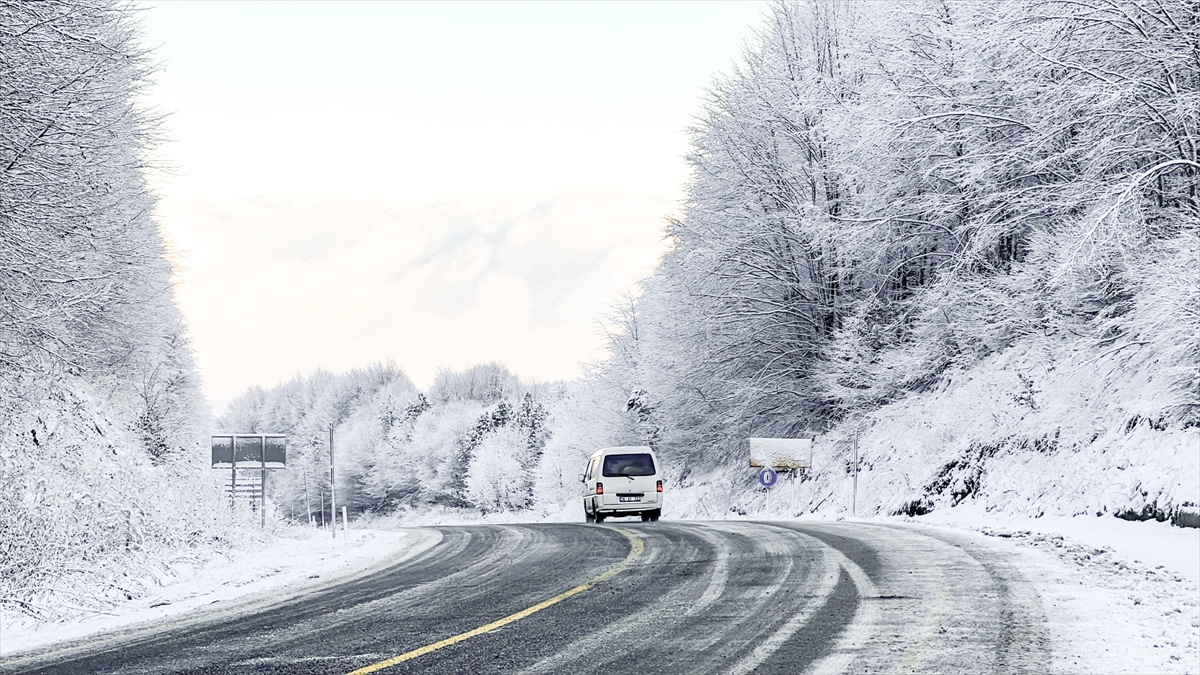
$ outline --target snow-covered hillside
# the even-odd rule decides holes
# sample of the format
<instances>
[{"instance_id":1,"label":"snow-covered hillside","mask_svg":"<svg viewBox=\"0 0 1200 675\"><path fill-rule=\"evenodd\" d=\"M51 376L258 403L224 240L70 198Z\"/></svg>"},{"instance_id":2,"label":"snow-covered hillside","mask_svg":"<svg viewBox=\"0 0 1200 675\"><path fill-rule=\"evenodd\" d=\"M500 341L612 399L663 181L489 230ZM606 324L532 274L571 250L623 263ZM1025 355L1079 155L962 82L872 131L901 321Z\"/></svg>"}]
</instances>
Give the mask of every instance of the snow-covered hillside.
<instances>
[{"instance_id":1,"label":"snow-covered hillside","mask_svg":"<svg viewBox=\"0 0 1200 675\"><path fill-rule=\"evenodd\" d=\"M1193 527L1200 524L1200 129L1200 65L1192 58L1198 18L1185 2L1018 2L780 3L749 44L742 67L716 83L693 131L693 178L683 217L667 228L671 249L634 299L618 307L609 323L612 356L594 370L590 386L605 403L609 442L651 444L674 469L677 487L723 508L747 510L747 437L813 437L814 469L806 478L804 512L842 513L851 476L853 437L860 435L860 513L926 513L968 504L1011 514L1087 514L1158 519Z\"/></svg>"},{"instance_id":2,"label":"snow-covered hillside","mask_svg":"<svg viewBox=\"0 0 1200 675\"><path fill-rule=\"evenodd\" d=\"M1165 426L1160 416L1166 387L1156 378L1160 359L1144 348L1056 353L1050 340L1028 340L975 366L946 373L935 391L912 395L851 420L816 440L812 480L804 485L814 493L804 510L846 512L846 500L833 497L849 490L852 436L859 431L859 513L920 514L968 505L1017 516L1080 515L1166 520L1181 526L1197 527L1200 515L1200 427Z\"/></svg>"}]
</instances>

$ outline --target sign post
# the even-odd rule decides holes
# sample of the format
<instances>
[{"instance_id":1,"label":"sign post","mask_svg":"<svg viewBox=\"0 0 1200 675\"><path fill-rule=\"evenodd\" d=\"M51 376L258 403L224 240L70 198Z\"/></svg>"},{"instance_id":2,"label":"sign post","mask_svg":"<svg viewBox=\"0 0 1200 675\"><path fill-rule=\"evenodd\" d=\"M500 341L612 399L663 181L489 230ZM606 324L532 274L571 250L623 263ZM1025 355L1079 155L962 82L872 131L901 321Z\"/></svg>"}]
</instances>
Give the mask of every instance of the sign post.
<instances>
[{"instance_id":1,"label":"sign post","mask_svg":"<svg viewBox=\"0 0 1200 675\"><path fill-rule=\"evenodd\" d=\"M750 467L762 468L758 475L759 484L767 489L767 510L770 514L770 489L778 482L778 471L787 471L792 485L791 493L792 509L794 511L795 489L795 472L811 468L812 438L793 439L775 438L749 438Z\"/></svg>"},{"instance_id":2,"label":"sign post","mask_svg":"<svg viewBox=\"0 0 1200 675\"><path fill-rule=\"evenodd\" d=\"M264 444L264 450L260 455L260 513L261 521L260 528L265 529L265 495L266 477L265 442Z\"/></svg>"},{"instance_id":3,"label":"sign post","mask_svg":"<svg viewBox=\"0 0 1200 675\"><path fill-rule=\"evenodd\" d=\"M758 473L758 481L766 490L766 508L768 519L771 515L771 488L778 482L778 474L770 467L765 467Z\"/></svg>"}]
</instances>

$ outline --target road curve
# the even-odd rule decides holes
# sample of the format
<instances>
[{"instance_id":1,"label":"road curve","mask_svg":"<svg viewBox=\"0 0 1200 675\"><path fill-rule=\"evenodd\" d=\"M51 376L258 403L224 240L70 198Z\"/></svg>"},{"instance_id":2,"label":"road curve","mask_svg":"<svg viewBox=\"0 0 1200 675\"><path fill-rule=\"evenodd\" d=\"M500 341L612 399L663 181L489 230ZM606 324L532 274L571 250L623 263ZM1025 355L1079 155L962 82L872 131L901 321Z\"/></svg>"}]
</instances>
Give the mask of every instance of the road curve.
<instances>
[{"instance_id":1,"label":"road curve","mask_svg":"<svg viewBox=\"0 0 1200 675\"><path fill-rule=\"evenodd\" d=\"M1041 673L1050 665L1049 647L1039 601L1016 567L969 537L945 531L884 524L788 522L610 522L603 525L565 524L488 525L422 528L412 540L423 542L374 572L249 609L208 614L161 626L139 628L15 657L0 666L3 673L387 673L802 673Z\"/></svg>"}]
</instances>

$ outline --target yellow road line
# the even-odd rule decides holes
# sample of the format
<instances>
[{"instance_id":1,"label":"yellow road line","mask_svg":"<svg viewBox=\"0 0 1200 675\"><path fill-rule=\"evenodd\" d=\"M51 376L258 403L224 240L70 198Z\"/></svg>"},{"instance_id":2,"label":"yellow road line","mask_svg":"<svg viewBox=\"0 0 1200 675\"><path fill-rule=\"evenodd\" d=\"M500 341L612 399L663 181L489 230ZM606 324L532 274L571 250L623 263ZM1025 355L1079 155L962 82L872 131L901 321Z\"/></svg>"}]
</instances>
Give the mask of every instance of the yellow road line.
<instances>
[{"instance_id":1,"label":"yellow road line","mask_svg":"<svg viewBox=\"0 0 1200 675\"><path fill-rule=\"evenodd\" d=\"M945 581L944 574L939 576L939 584L935 603L928 615L926 626L917 642L910 650L903 661L901 672L905 675L909 675L915 672L925 649L940 627L940 623L943 616L948 595L944 585Z\"/></svg>"},{"instance_id":2,"label":"yellow road line","mask_svg":"<svg viewBox=\"0 0 1200 675\"><path fill-rule=\"evenodd\" d=\"M376 672L434 651L450 646L496 629L519 620L585 591L602 582L622 572L644 552L644 542L633 533L617 528L612 528L629 539L631 543L631 550L624 560L614 565L598 576L578 586L530 607L474 629L379 662L352 671L347 675L363 675Z\"/></svg>"}]
</instances>

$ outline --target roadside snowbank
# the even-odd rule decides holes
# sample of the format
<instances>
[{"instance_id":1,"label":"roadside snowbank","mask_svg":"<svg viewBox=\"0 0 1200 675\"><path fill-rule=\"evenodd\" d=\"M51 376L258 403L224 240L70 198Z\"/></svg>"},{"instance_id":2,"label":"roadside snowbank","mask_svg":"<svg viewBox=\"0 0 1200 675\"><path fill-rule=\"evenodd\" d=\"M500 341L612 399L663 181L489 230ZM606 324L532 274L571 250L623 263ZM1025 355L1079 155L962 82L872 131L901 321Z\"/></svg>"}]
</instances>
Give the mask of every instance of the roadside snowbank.
<instances>
[{"instance_id":1,"label":"roadside snowbank","mask_svg":"<svg viewBox=\"0 0 1200 675\"><path fill-rule=\"evenodd\" d=\"M1112 517L1064 516L1045 516L1038 518L985 513L980 509L959 508L948 512L931 514L912 520L918 522L974 529L985 532L1029 532L1051 537L1063 537L1065 541L1097 549L1109 549L1114 561L1155 569L1160 567L1194 584L1200 584L1200 529L1174 527L1168 523L1155 521L1133 522Z\"/></svg>"},{"instance_id":2,"label":"roadside snowbank","mask_svg":"<svg viewBox=\"0 0 1200 675\"><path fill-rule=\"evenodd\" d=\"M946 515L940 526L980 531L994 548L1004 550L1010 562L1018 566L1041 598L1051 636L1054 659L1051 673L1200 673L1200 530L1175 528L1163 523L1122 521L1115 518L994 518L989 515L960 513L957 518ZM923 518L907 522L931 523L934 519Z\"/></svg>"},{"instance_id":3,"label":"roadside snowbank","mask_svg":"<svg viewBox=\"0 0 1200 675\"><path fill-rule=\"evenodd\" d=\"M414 543L414 533L405 531L351 529L347 541L339 530L337 539L332 539L327 530L294 529L276 538L260 550L242 551L197 566L182 564L173 568L174 578L156 579L157 591L122 604L107 612L98 612L59 622L41 623L25 618L0 617L0 656L138 624L182 617L188 613L224 607L285 588L292 592L307 586L322 584L355 574L394 557Z\"/></svg>"}]
</instances>

